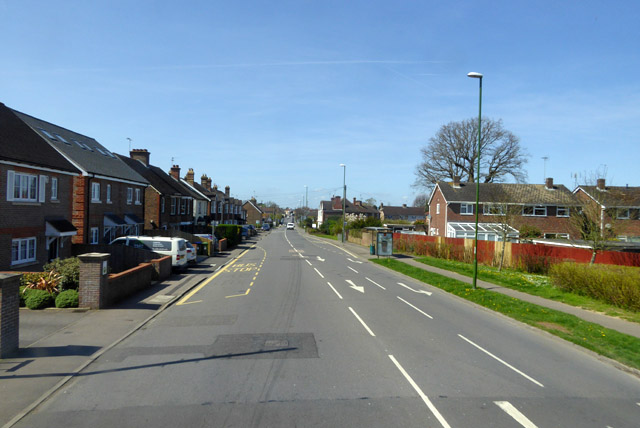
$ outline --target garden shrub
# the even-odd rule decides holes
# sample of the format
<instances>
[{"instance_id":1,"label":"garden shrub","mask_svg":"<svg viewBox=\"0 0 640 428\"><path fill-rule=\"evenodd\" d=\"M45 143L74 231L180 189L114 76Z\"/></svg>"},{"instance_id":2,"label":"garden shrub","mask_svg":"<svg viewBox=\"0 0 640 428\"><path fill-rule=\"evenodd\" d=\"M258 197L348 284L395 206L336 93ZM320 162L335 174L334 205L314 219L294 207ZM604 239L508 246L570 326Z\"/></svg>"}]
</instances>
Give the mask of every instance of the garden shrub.
<instances>
[{"instance_id":1,"label":"garden shrub","mask_svg":"<svg viewBox=\"0 0 640 428\"><path fill-rule=\"evenodd\" d=\"M44 272L54 270L62 276L61 283L61 290L73 289L77 290L79 285L80 263L78 257L70 257L72 258L62 259L62 260L58 258L49 263L45 264L43 268Z\"/></svg>"},{"instance_id":2,"label":"garden shrub","mask_svg":"<svg viewBox=\"0 0 640 428\"><path fill-rule=\"evenodd\" d=\"M25 300L28 294L28 293L32 290L23 285L22 284L19 288L19 297L20 301L19 306L21 307L25 307Z\"/></svg>"},{"instance_id":3,"label":"garden shrub","mask_svg":"<svg viewBox=\"0 0 640 428\"><path fill-rule=\"evenodd\" d=\"M594 265L571 263L560 263L552 266L549 272L550 277L554 285L559 288L567 291L601 300L622 308L636 311L640 311L640 268L634 267L607 265Z\"/></svg>"},{"instance_id":4,"label":"garden shrub","mask_svg":"<svg viewBox=\"0 0 640 428\"><path fill-rule=\"evenodd\" d=\"M215 230L215 234L218 239L222 239L226 238L229 246L238 246L241 242L242 237L241 232L241 226L237 225L228 225L224 224L216 226Z\"/></svg>"},{"instance_id":5,"label":"garden shrub","mask_svg":"<svg viewBox=\"0 0 640 428\"><path fill-rule=\"evenodd\" d=\"M21 286L25 286L29 284L36 283L47 273L44 272L24 272L20 278L20 284Z\"/></svg>"},{"instance_id":6,"label":"garden shrub","mask_svg":"<svg viewBox=\"0 0 640 428\"><path fill-rule=\"evenodd\" d=\"M55 299L55 306L58 308L67 308L78 307L79 303L79 298L78 291L71 289L60 292Z\"/></svg>"},{"instance_id":7,"label":"garden shrub","mask_svg":"<svg viewBox=\"0 0 640 428\"><path fill-rule=\"evenodd\" d=\"M41 309L48 307L53 306L54 302L54 298L52 294L44 290L32 289L28 293L25 299L25 306L30 309L34 310Z\"/></svg>"}]
</instances>

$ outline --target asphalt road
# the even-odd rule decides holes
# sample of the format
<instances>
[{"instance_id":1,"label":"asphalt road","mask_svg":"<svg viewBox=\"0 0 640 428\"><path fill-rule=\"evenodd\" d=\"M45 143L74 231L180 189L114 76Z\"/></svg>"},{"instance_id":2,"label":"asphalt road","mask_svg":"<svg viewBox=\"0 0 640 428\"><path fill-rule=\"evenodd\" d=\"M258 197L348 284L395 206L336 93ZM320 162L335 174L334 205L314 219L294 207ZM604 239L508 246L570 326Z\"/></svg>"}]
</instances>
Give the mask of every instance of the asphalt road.
<instances>
[{"instance_id":1,"label":"asphalt road","mask_svg":"<svg viewBox=\"0 0 640 428\"><path fill-rule=\"evenodd\" d=\"M343 250L338 243L322 240L281 228L274 230L234 262L215 274L128 339L99 358L79 376L16 426L26 427L141 427L315 427L636 427L640 426L640 380L561 340L374 265Z\"/></svg>"}]
</instances>

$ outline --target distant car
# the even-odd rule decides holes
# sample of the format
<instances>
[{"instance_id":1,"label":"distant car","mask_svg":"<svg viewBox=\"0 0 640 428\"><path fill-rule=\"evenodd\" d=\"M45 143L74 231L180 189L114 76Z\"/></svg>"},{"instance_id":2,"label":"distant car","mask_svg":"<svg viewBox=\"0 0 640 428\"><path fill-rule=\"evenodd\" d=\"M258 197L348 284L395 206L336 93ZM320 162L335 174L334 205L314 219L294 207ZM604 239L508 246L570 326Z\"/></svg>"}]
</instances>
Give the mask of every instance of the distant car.
<instances>
[{"instance_id":1,"label":"distant car","mask_svg":"<svg viewBox=\"0 0 640 428\"><path fill-rule=\"evenodd\" d=\"M187 263L192 263L192 264L197 262L197 258L196 249L189 241L186 241L187 253Z\"/></svg>"},{"instance_id":2,"label":"distant car","mask_svg":"<svg viewBox=\"0 0 640 428\"><path fill-rule=\"evenodd\" d=\"M295 227L294 223L287 223L287 230L293 230Z\"/></svg>"},{"instance_id":3,"label":"distant car","mask_svg":"<svg viewBox=\"0 0 640 428\"><path fill-rule=\"evenodd\" d=\"M265 231L269 231L270 229L270 225L267 223L266 223L262 225L262 230Z\"/></svg>"}]
</instances>

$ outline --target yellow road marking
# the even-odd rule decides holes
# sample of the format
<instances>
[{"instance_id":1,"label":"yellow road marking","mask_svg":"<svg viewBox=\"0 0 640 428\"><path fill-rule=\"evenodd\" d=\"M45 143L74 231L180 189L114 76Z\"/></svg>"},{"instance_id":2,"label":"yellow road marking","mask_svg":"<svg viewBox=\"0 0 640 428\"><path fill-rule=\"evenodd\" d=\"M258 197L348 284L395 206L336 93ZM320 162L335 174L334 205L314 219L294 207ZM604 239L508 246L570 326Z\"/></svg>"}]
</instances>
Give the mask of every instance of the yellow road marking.
<instances>
[{"instance_id":1,"label":"yellow road marking","mask_svg":"<svg viewBox=\"0 0 640 428\"><path fill-rule=\"evenodd\" d=\"M241 294L233 295L229 296L225 296L225 298L229 298L245 296L249 294L250 290L251 289L247 289L247 290L245 293Z\"/></svg>"}]
</instances>

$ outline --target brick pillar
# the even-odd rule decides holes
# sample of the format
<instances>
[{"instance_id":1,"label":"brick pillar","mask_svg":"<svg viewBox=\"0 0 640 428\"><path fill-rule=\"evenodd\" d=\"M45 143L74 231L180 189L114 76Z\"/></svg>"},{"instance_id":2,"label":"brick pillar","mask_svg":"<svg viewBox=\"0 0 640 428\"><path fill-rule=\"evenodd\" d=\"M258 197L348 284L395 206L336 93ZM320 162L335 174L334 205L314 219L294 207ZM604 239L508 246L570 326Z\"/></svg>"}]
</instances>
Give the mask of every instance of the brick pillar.
<instances>
[{"instance_id":1,"label":"brick pillar","mask_svg":"<svg viewBox=\"0 0 640 428\"><path fill-rule=\"evenodd\" d=\"M19 294L20 274L0 274L0 358L6 358L18 350L19 346Z\"/></svg>"},{"instance_id":2,"label":"brick pillar","mask_svg":"<svg viewBox=\"0 0 640 428\"><path fill-rule=\"evenodd\" d=\"M105 253L89 253L78 256L80 263L79 292L79 307L94 309L100 309L106 307L106 294L108 282L108 261L111 254Z\"/></svg>"}]
</instances>

